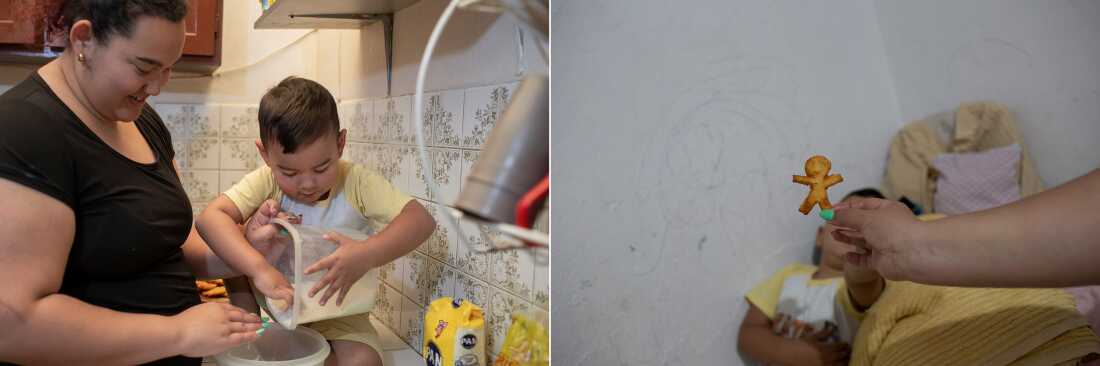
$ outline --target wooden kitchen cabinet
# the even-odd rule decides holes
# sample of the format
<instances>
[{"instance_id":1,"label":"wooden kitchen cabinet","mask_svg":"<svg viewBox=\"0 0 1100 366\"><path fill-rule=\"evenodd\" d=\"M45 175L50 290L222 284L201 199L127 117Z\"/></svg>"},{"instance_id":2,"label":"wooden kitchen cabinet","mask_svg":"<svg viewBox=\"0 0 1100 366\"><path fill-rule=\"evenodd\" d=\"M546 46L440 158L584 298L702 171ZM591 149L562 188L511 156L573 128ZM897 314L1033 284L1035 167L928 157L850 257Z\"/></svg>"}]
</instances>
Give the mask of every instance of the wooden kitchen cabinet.
<instances>
[{"instance_id":1,"label":"wooden kitchen cabinet","mask_svg":"<svg viewBox=\"0 0 1100 366\"><path fill-rule=\"evenodd\" d=\"M30 12L39 2L32 0L0 0L0 44L35 44L41 37L44 21L40 20L36 21L27 17Z\"/></svg>"},{"instance_id":2,"label":"wooden kitchen cabinet","mask_svg":"<svg viewBox=\"0 0 1100 366\"><path fill-rule=\"evenodd\" d=\"M45 39L46 19L31 20L25 18L29 8L39 5L40 0L0 0L0 63L44 64L57 56L63 51L65 44L62 34L51 35L51 39ZM189 11L184 20L186 35L182 57L173 70L188 73L211 73L220 65L221 53L222 0L187 0Z\"/></svg>"},{"instance_id":3,"label":"wooden kitchen cabinet","mask_svg":"<svg viewBox=\"0 0 1100 366\"><path fill-rule=\"evenodd\" d=\"M220 31L216 26L221 24L221 17L220 0L187 0L189 11L184 21L186 29L186 37L183 51L183 55L208 56L214 56Z\"/></svg>"}]
</instances>

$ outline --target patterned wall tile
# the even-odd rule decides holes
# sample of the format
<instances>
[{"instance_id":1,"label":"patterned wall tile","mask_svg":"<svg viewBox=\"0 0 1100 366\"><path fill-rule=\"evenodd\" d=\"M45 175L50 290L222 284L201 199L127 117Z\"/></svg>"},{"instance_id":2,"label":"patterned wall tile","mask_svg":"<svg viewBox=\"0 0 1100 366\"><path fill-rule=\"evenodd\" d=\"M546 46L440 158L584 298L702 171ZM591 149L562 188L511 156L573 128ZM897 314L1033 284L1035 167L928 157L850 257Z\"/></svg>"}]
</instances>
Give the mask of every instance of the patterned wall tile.
<instances>
[{"instance_id":1,"label":"patterned wall tile","mask_svg":"<svg viewBox=\"0 0 1100 366\"><path fill-rule=\"evenodd\" d=\"M534 304L544 310L549 310L550 306L549 271L549 266L537 266L534 274L533 297Z\"/></svg>"},{"instance_id":2,"label":"patterned wall tile","mask_svg":"<svg viewBox=\"0 0 1100 366\"><path fill-rule=\"evenodd\" d=\"M255 139L259 138L258 113L258 105L221 105L221 137L226 138L242 138Z\"/></svg>"},{"instance_id":3,"label":"patterned wall tile","mask_svg":"<svg viewBox=\"0 0 1100 366\"><path fill-rule=\"evenodd\" d=\"M368 144L355 142L348 142L345 147L342 158L344 160L362 165L369 168L371 159L369 155Z\"/></svg>"},{"instance_id":4,"label":"patterned wall tile","mask_svg":"<svg viewBox=\"0 0 1100 366\"><path fill-rule=\"evenodd\" d=\"M265 165L255 143L256 139L223 139L221 143L220 154L220 165L221 169L234 170L244 170L251 171Z\"/></svg>"},{"instance_id":5,"label":"patterned wall tile","mask_svg":"<svg viewBox=\"0 0 1100 366\"><path fill-rule=\"evenodd\" d=\"M427 257L421 253L415 250L402 257L404 262L405 268L402 278L403 294L411 299L418 304L425 305L424 299L430 293L426 287L421 287L418 280L426 269Z\"/></svg>"},{"instance_id":6,"label":"patterned wall tile","mask_svg":"<svg viewBox=\"0 0 1100 366\"><path fill-rule=\"evenodd\" d=\"M435 201L448 205L452 205L457 201L461 185L464 181L463 168L465 164L462 156L464 152L454 149L437 149L432 156L435 181L440 191L440 197Z\"/></svg>"},{"instance_id":7,"label":"patterned wall tile","mask_svg":"<svg viewBox=\"0 0 1100 366\"><path fill-rule=\"evenodd\" d=\"M181 104L157 104L154 108L168 127L174 140L188 140L198 138L217 138L219 134L220 118L220 106L216 105Z\"/></svg>"},{"instance_id":8,"label":"patterned wall tile","mask_svg":"<svg viewBox=\"0 0 1100 366\"><path fill-rule=\"evenodd\" d=\"M445 270L445 265L441 262L418 252L413 253L417 255L409 260L410 280L417 290L408 292L409 297L415 302L421 305L427 305L433 300L442 296L448 296L453 293L453 272L450 281L444 276ZM450 289L445 288L449 285Z\"/></svg>"},{"instance_id":9,"label":"patterned wall tile","mask_svg":"<svg viewBox=\"0 0 1100 366\"><path fill-rule=\"evenodd\" d=\"M188 153L189 144L189 140L185 140L177 138L173 137L172 146L174 153L174 159L177 165L178 169L186 169L185 167L189 166L190 163Z\"/></svg>"},{"instance_id":10,"label":"patterned wall tile","mask_svg":"<svg viewBox=\"0 0 1100 366\"><path fill-rule=\"evenodd\" d=\"M426 307L421 305L416 304L407 298L403 298L400 327L397 333L413 350L419 353L421 349L420 345L423 339L422 337L424 316L426 311Z\"/></svg>"},{"instance_id":11,"label":"patterned wall tile","mask_svg":"<svg viewBox=\"0 0 1100 366\"><path fill-rule=\"evenodd\" d=\"M493 127L510 100L513 86L509 84L469 89L465 91L465 102L462 126L462 132L460 140L461 147L479 149L488 137Z\"/></svg>"},{"instance_id":12,"label":"patterned wall tile","mask_svg":"<svg viewBox=\"0 0 1100 366\"><path fill-rule=\"evenodd\" d=\"M534 274L536 265L531 255L527 251L511 250L506 251L501 251L490 254L491 261L490 278L493 284L505 289L522 298L528 300L532 299L532 291L534 279Z\"/></svg>"},{"instance_id":13,"label":"patterned wall tile","mask_svg":"<svg viewBox=\"0 0 1100 366\"><path fill-rule=\"evenodd\" d=\"M219 163L220 145L217 138L202 138L186 141L186 157L184 160L188 165L181 165L181 169L219 169Z\"/></svg>"},{"instance_id":14,"label":"patterned wall tile","mask_svg":"<svg viewBox=\"0 0 1100 366\"><path fill-rule=\"evenodd\" d=\"M180 178L184 188L189 197L192 202L203 203L207 203L218 195L219 181L219 172L216 170L201 170L197 171L185 170L180 172Z\"/></svg>"},{"instance_id":15,"label":"patterned wall tile","mask_svg":"<svg viewBox=\"0 0 1100 366\"><path fill-rule=\"evenodd\" d=\"M429 259L429 262L438 264L441 270L441 274L437 283L432 288L432 293L430 294L429 305L430 302L443 297L455 297L456 277L456 269L450 266L444 264L433 259Z\"/></svg>"},{"instance_id":16,"label":"patterned wall tile","mask_svg":"<svg viewBox=\"0 0 1100 366\"><path fill-rule=\"evenodd\" d=\"M491 296L491 304L490 311L486 311L487 316L486 329L486 337L488 338L486 346L486 353L494 358L500 351L507 331L511 324L511 315L515 312L524 312L531 309L531 304L503 291L493 289Z\"/></svg>"},{"instance_id":17,"label":"patterned wall tile","mask_svg":"<svg viewBox=\"0 0 1100 366\"><path fill-rule=\"evenodd\" d=\"M440 206L436 203L425 201L421 202L433 217L436 223L436 229L425 243L421 246L421 250L427 255L440 261L454 265L457 252L453 252L453 246L457 239L457 232L453 229L453 225L444 217L439 215L446 213L440 210Z\"/></svg>"},{"instance_id":18,"label":"patterned wall tile","mask_svg":"<svg viewBox=\"0 0 1100 366\"><path fill-rule=\"evenodd\" d=\"M404 144L408 143L410 116L409 96L404 96L379 100L374 102L374 108L373 112L374 116L373 127L376 132L371 136L375 138L381 137L380 142L395 143Z\"/></svg>"},{"instance_id":19,"label":"patterned wall tile","mask_svg":"<svg viewBox=\"0 0 1100 366\"><path fill-rule=\"evenodd\" d=\"M435 139L434 120L440 116L440 112L432 108L431 98L433 94L425 94L423 104L423 112L421 116L422 129L424 136L424 145L428 147L434 147L436 144ZM414 113L415 111L414 98L410 97L410 113L409 136L409 144L413 145L417 145L415 121L411 121L416 117Z\"/></svg>"},{"instance_id":20,"label":"patterned wall tile","mask_svg":"<svg viewBox=\"0 0 1100 366\"><path fill-rule=\"evenodd\" d=\"M489 310L490 291L490 286L484 282L465 273L456 272L455 291L454 298L467 300L476 305L482 308L483 312L487 313Z\"/></svg>"},{"instance_id":21,"label":"patterned wall tile","mask_svg":"<svg viewBox=\"0 0 1100 366\"><path fill-rule=\"evenodd\" d=\"M402 186L396 181L402 170L399 153L399 147L391 145L384 145L380 144L375 146L377 159L375 165L376 171L393 184L398 187Z\"/></svg>"},{"instance_id":22,"label":"patterned wall tile","mask_svg":"<svg viewBox=\"0 0 1100 366\"><path fill-rule=\"evenodd\" d=\"M450 90L425 96L425 108L424 117L432 124L434 145L444 147L460 147L462 128L464 102L465 94L463 90Z\"/></svg>"},{"instance_id":23,"label":"patterned wall tile","mask_svg":"<svg viewBox=\"0 0 1100 366\"><path fill-rule=\"evenodd\" d=\"M379 267L379 277L382 282L399 289L401 284L400 279L400 272L398 268L398 261L392 261Z\"/></svg>"},{"instance_id":24,"label":"patterned wall tile","mask_svg":"<svg viewBox=\"0 0 1100 366\"><path fill-rule=\"evenodd\" d=\"M348 133L347 137L348 141L362 142L369 141L369 129L368 122L373 113L373 102L369 101L360 100L358 101L352 101L341 103L339 107L342 128L347 129Z\"/></svg>"},{"instance_id":25,"label":"patterned wall tile","mask_svg":"<svg viewBox=\"0 0 1100 366\"><path fill-rule=\"evenodd\" d=\"M395 180L391 182L402 191L407 193L411 192L411 184L415 181L414 158L416 155L412 146L394 145L394 151L397 155L397 163L399 167Z\"/></svg>"},{"instance_id":26,"label":"patterned wall tile","mask_svg":"<svg viewBox=\"0 0 1100 366\"><path fill-rule=\"evenodd\" d=\"M392 330L396 330L400 322L400 316L401 306L403 302L403 298L399 292L384 283L379 283L378 294L375 306L371 312L375 317Z\"/></svg>"},{"instance_id":27,"label":"patterned wall tile","mask_svg":"<svg viewBox=\"0 0 1100 366\"><path fill-rule=\"evenodd\" d=\"M457 244L457 250L458 256L457 260L458 268L472 275L484 280L489 280L490 260L492 255L485 253L477 252L472 248L485 248L493 243L493 234L486 226L476 224L465 220L459 223L459 224L468 243Z\"/></svg>"},{"instance_id":28,"label":"patterned wall tile","mask_svg":"<svg viewBox=\"0 0 1100 366\"><path fill-rule=\"evenodd\" d=\"M409 189L407 193L418 198L425 199L432 199L433 195L430 195L427 184L427 175L425 171L423 163L420 156L420 152L418 146L412 146L411 159L412 170L414 174L410 176ZM434 149L430 148L429 147L428 154L429 159L431 159Z\"/></svg>"},{"instance_id":29,"label":"patterned wall tile","mask_svg":"<svg viewBox=\"0 0 1100 366\"><path fill-rule=\"evenodd\" d=\"M220 170L220 177L219 192L225 192L242 179L242 178L251 171L239 170Z\"/></svg>"}]
</instances>

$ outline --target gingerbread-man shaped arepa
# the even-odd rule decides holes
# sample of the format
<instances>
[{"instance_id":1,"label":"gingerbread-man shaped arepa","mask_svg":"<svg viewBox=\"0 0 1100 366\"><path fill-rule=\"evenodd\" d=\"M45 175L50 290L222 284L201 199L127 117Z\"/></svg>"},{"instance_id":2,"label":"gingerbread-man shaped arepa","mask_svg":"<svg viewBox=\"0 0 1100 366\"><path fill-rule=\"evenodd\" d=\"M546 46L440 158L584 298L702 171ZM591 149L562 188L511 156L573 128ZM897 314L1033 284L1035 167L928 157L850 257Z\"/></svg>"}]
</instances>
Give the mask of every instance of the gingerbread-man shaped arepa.
<instances>
[{"instance_id":1,"label":"gingerbread-man shaped arepa","mask_svg":"<svg viewBox=\"0 0 1100 366\"><path fill-rule=\"evenodd\" d=\"M832 220L832 206L828 198L827 193L828 188L843 181L843 177L839 174L832 175L828 175L831 169L831 163L825 156L815 155L808 159L805 164L805 170L806 176L793 175L793 181L810 187L810 191L808 195L801 205L799 211L805 215L809 213L816 203L821 209L821 216L827 220Z\"/></svg>"}]
</instances>

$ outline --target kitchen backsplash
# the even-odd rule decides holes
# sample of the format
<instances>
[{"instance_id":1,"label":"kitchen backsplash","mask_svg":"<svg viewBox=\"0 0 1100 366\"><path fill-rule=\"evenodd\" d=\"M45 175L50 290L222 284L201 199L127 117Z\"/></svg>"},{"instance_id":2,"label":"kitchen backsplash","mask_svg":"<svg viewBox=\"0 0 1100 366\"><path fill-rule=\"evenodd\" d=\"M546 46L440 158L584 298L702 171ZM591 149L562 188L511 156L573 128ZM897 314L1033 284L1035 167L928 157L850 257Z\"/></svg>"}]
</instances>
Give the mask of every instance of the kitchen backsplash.
<instances>
[{"instance_id":1,"label":"kitchen backsplash","mask_svg":"<svg viewBox=\"0 0 1100 366\"><path fill-rule=\"evenodd\" d=\"M424 93L425 138L434 167L433 176L439 187L438 195L429 193L425 181L426 174L419 159L412 116L412 95L380 99L339 102L341 126L349 131L344 158L375 169L403 191L415 197L436 217L437 229L429 239L413 252L383 267L378 301L372 313L419 353L424 312L431 300L445 296L467 299L483 308L486 319L487 351L492 357L498 353L513 312L524 310L547 312L549 308L549 271L544 258L537 260L525 251L507 251L489 254L476 253L459 242L457 232L441 214L440 207L454 202L494 124L519 83L504 84ZM249 172L263 165L255 144L258 134L257 105L203 104L158 104L154 106L171 131L182 181L197 214L212 200ZM462 229L471 243L484 242L494 234L477 225L462 223ZM546 233L547 216L544 212L535 226Z\"/></svg>"}]
</instances>

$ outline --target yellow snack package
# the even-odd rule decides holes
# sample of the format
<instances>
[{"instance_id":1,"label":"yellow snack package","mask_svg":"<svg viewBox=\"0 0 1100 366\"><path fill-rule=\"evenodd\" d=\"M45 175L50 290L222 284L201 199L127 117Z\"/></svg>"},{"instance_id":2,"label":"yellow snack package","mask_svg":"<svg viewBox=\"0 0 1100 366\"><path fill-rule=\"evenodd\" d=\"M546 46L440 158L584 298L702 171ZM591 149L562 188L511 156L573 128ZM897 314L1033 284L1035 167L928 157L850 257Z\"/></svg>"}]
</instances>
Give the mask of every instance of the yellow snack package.
<instances>
[{"instance_id":1,"label":"yellow snack package","mask_svg":"<svg viewBox=\"0 0 1100 366\"><path fill-rule=\"evenodd\" d=\"M512 315L512 323L507 333L500 353L494 361L493 366L548 366L550 354L547 329L542 323L522 314L517 313Z\"/></svg>"},{"instance_id":2,"label":"yellow snack package","mask_svg":"<svg viewBox=\"0 0 1100 366\"><path fill-rule=\"evenodd\" d=\"M485 356L484 316L481 308L474 304L464 300L453 300L449 297L444 297L432 301L425 315L424 326L424 339L422 352L428 366L479 366L486 365Z\"/></svg>"}]
</instances>

